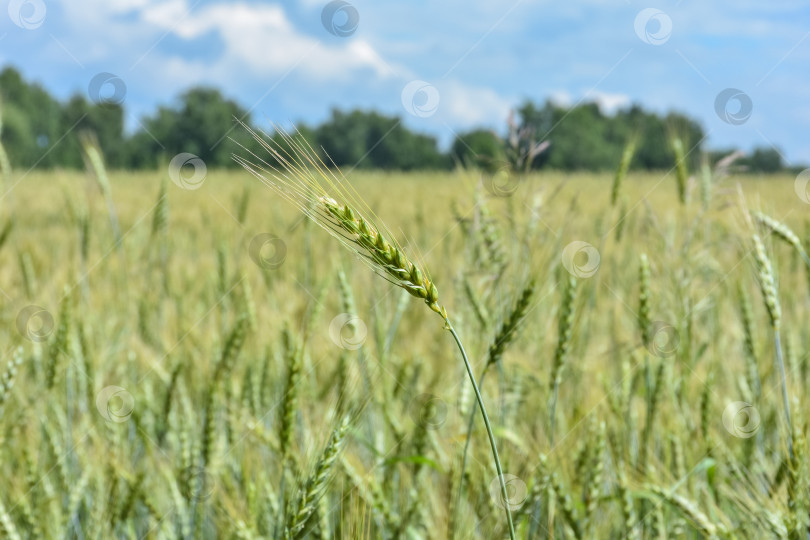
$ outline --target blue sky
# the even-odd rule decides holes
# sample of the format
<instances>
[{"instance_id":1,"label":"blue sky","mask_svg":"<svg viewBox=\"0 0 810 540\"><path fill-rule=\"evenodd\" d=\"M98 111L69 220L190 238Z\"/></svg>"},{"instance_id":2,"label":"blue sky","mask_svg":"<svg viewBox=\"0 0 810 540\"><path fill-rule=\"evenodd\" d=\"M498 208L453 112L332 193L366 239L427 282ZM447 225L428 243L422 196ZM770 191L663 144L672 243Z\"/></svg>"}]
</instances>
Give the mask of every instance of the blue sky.
<instances>
[{"instance_id":1,"label":"blue sky","mask_svg":"<svg viewBox=\"0 0 810 540\"><path fill-rule=\"evenodd\" d=\"M572 2L448 0L443 2L350 0L337 4L321 0L295 2L192 0L10 0L7 14L0 12L0 65L12 65L59 97L86 91L92 78L103 71L117 75L126 85L127 126L137 128L139 118L174 99L185 88L202 83L215 85L251 111L256 122L322 121L333 108L371 108L402 116L410 128L436 135L445 144L459 131L477 127L503 128L509 110L527 98L573 104L581 100L596 101L607 111L635 102L658 111L679 110L702 121L710 147L777 146L789 163L810 163L810 3L805 1L655 2L581 0ZM717 104L717 96L728 88L738 89L737 98ZM332 25L324 26L324 8Z\"/></svg>"}]
</instances>

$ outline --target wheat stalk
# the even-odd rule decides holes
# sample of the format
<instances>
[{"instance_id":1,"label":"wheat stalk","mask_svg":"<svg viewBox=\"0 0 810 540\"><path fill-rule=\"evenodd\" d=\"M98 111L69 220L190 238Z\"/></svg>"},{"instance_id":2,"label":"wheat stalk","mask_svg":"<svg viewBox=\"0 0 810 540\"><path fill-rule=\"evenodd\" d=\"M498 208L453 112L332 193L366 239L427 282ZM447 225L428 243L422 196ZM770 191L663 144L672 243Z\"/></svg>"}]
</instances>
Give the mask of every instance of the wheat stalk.
<instances>
[{"instance_id":1,"label":"wheat stalk","mask_svg":"<svg viewBox=\"0 0 810 540\"><path fill-rule=\"evenodd\" d=\"M285 538L295 539L302 537L309 519L315 511L317 503L324 493L332 470L344 441L349 425L349 416L345 416L333 432L312 474L308 479L304 488L286 521L285 532Z\"/></svg>"},{"instance_id":2,"label":"wheat stalk","mask_svg":"<svg viewBox=\"0 0 810 540\"><path fill-rule=\"evenodd\" d=\"M0 375L0 417L2 417L3 409L5 403L9 397L16 378L19 366L23 363L23 351L22 347L18 347L15 351L12 359L8 364L5 372Z\"/></svg>"},{"instance_id":3,"label":"wheat stalk","mask_svg":"<svg viewBox=\"0 0 810 540\"><path fill-rule=\"evenodd\" d=\"M806 252L802 243L798 237L786 224L768 216L761 212L751 211L752 217L761 225L777 237L793 247L799 254L810 269L810 258Z\"/></svg>"},{"instance_id":4,"label":"wheat stalk","mask_svg":"<svg viewBox=\"0 0 810 540\"><path fill-rule=\"evenodd\" d=\"M754 394L755 399L758 401L761 396L761 384L759 373L755 343L753 317L753 311L749 297L741 283L738 287L738 291L740 307L740 315L743 329L747 382Z\"/></svg>"},{"instance_id":5,"label":"wheat stalk","mask_svg":"<svg viewBox=\"0 0 810 540\"><path fill-rule=\"evenodd\" d=\"M605 423L601 422L596 430L594 449L587 465L589 471L587 488L585 492L586 496L585 513L585 529L587 537L592 537L594 522L597 515L597 507L598 507L604 470L604 462L603 458L606 447Z\"/></svg>"},{"instance_id":6,"label":"wheat stalk","mask_svg":"<svg viewBox=\"0 0 810 540\"><path fill-rule=\"evenodd\" d=\"M495 338L489 348L487 359L478 381L480 386L483 386L485 377L490 367L497 364L501 359L506 348L515 338L517 331L527 312L536 288L536 281L533 279L528 282L515 302L509 315L500 326ZM472 410L468 421L466 438L463 452L456 508L459 506L458 502L464 487L464 475L466 468L467 458L471 437L475 410Z\"/></svg>"},{"instance_id":7,"label":"wheat stalk","mask_svg":"<svg viewBox=\"0 0 810 540\"><path fill-rule=\"evenodd\" d=\"M309 218L328 232L350 250L360 255L365 263L383 278L404 289L413 296L424 300L428 307L447 320L446 310L438 303L438 290L423 270L407 258L398 244L386 238L386 233L358 210L359 204L352 205L352 200L358 197L352 194L345 181L328 170L323 162L309 146L284 133L284 140L290 147L289 151L276 142L267 141L254 131L246 127L258 142L286 169L282 170L253 154L257 161L253 162L240 156L234 156L235 160L264 184L295 205ZM323 185L335 191L337 196L343 195L348 202L339 203L330 194Z\"/></svg>"},{"instance_id":8,"label":"wheat stalk","mask_svg":"<svg viewBox=\"0 0 810 540\"><path fill-rule=\"evenodd\" d=\"M463 286L464 292L473 310L473 312L482 329L486 329L488 326L489 314L486 307L480 299L479 299L468 278L464 276L463 281Z\"/></svg>"},{"instance_id":9,"label":"wheat stalk","mask_svg":"<svg viewBox=\"0 0 810 540\"><path fill-rule=\"evenodd\" d=\"M112 197L110 183L107 174L102 153L97 140L95 136L89 133L82 133L80 139L87 168L92 171L94 176L105 199L109 218L114 237L116 250L119 248L122 238L116 210Z\"/></svg>"},{"instance_id":10,"label":"wheat stalk","mask_svg":"<svg viewBox=\"0 0 810 540\"><path fill-rule=\"evenodd\" d=\"M284 337L285 351L288 368L287 377L279 420L279 440L282 457L286 463L290 454L294 428L294 424L301 378L301 364L303 353L303 347L296 342L289 329L285 328L283 336Z\"/></svg>"},{"instance_id":11,"label":"wheat stalk","mask_svg":"<svg viewBox=\"0 0 810 540\"><path fill-rule=\"evenodd\" d=\"M11 180L12 169L8 155L1 141L0 144L0 178L1 180L0 185L5 191L5 186L10 184ZM0 134L2 134L3 123L2 116L2 109L3 107L2 100L0 100Z\"/></svg>"},{"instance_id":12,"label":"wheat stalk","mask_svg":"<svg viewBox=\"0 0 810 540\"><path fill-rule=\"evenodd\" d=\"M650 297L650 266L646 253L641 253L639 260L639 300L638 323L644 347L650 348L652 336L651 334Z\"/></svg>"},{"instance_id":13,"label":"wheat stalk","mask_svg":"<svg viewBox=\"0 0 810 540\"><path fill-rule=\"evenodd\" d=\"M611 190L611 205L615 206L618 200L622 184L626 178L636 150L636 145L637 143L635 138L631 138L626 145L622 154L621 160L614 176L614 179Z\"/></svg>"},{"instance_id":14,"label":"wheat stalk","mask_svg":"<svg viewBox=\"0 0 810 540\"><path fill-rule=\"evenodd\" d=\"M695 502L674 492L658 486L652 485L647 485L646 488L671 506L679 510L702 531L711 538L716 538L718 535L728 533L724 524L713 522L705 513L700 510Z\"/></svg>"},{"instance_id":15,"label":"wheat stalk","mask_svg":"<svg viewBox=\"0 0 810 540\"><path fill-rule=\"evenodd\" d=\"M709 164L708 158L704 153L701 162L699 182L702 207L704 211L708 210L711 202L712 194L713 177L711 168Z\"/></svg>"},{"instance_id":16,"label":"wheat stalk","mask_svg":"<svg viewBox=\"0 0 810 540\"><path fill-rule=\"evenodd\" d=\"M45 378L47 388L50 389L54 387L61 357L68 356L71 349L73 318L72 298L68 293L62 300L59 318L59 324L55 335L48 348L48 362L46 367Z\"/></svg>"},{"instance_id":17,"label":"wheat stalk","mask_svg":"<svg viewBox=\"0 0 810 540\"><path fill-rule=\"evenodd\" d=\"M551 370L550 378L551 392L549 437L550 443L553 447L556 419L556 411L559 389L562 379L562 374L571 345L574 317L574 305L576 296L577 282L573 276L569 276L563 293L558 324L558 338Z\"/></svg>"},{"instance_id":18,"label":"wheat stalk","mask_svg":"<svg viewBox=\"0 0 810 540\"><path fill-rule=\"evenodd\" d=\"M687 167L686 158L683 141L679 138L673 138L672 145L673 151L675 155L675 168L678 194L680 202L685 205L687 202L687 184L689 175Z\"/></svg>"},{"instance_id":19,"label":"wheat stalk","mask_svg":"<svg viewBox=\"0 0 810 540\"><path fill-rule=\"evenodd\" d=\"M10 516L1 500L0 501L0 532L2 532L4 537L10 540L20 540L20 536Z\"/></svg>"},{"instance_id":20,"label":"wheat stalk","mask_svg":"<svg viewBox=\"0 0 810 540\"><path fill-rule=\"evenodd\" d=\"M267 140L249 127L241 124L280 166L275 166L246 149L256 161L235 155L235 160L264 184L297 207L300 211L349 249L360 256L362 261L381 277L425 302L430 309L440 315L459 349L485 424L504 500L508 500L508 494L493 432L479 388L460 337L450 322L447 311L439 302L438 290L425 271L406 257L402 249L382 227L374 223L369 216L374 215L342 176L329 170L308 143L299 141L280 130L284 145L272 140ZM509 505L504 505L511 539L515 536Z\"/></svg>"},{"instance_id":21,"label":"wheat stalk","mask_svg":"<svg viewBox=\"0 0 810 540\"><path fill-rule=\"evenodd\" d=\"M552 470L548 475L548 482L546 486L548 496L559 504L563 518L576 539L583 539L583 533L581 529L580 520L574 508L573 501L568 489L565 488L556 472ZM548 459L546 455L542 454L538 457L540 462L538 466L541 471L549 471Z\"/></svg>"},{"instance_id":22,"label":"wheat stalk","mask_svg":"<svg viewBox=\"0 0 810 540\"><path fill-rule=\"evenodd\" d=\"M787 381L782 353L780 332L781 322L781 306L779 301L776 282L772 266L760 237L755 233L752 237L754 247L753 250L758 280L765 305L768 312L774 337L775 359L780 375L784 411L787 429L787 436L789 455L793 458L792 426L788 394Z\"/></svg>"}]
</instances>

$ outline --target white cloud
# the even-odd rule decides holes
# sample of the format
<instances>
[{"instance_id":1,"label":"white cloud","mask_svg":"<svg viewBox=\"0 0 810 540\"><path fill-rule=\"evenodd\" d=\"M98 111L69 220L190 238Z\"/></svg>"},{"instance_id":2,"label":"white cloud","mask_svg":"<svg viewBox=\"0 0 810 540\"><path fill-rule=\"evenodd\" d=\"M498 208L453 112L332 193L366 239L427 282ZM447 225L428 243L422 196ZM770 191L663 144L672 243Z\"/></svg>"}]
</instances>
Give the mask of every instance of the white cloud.
<instances>
[{"instance_id":1,"label":"white cloud","mask_svg":"<svg viewBox=\"0 0 810 540\"><path fill-rule=\"evenodd\" d=\"M571 94L567 91L563 90L557 90L550 93L548 98L554 105L562 107L570 107L573 103L573 98Z\"/></svg>"},{"instance_id":2,"label":"white cloud","mask_svg":"<svg viewBox=\"0 0 810 540\"><path fill-rule=\"evenodd\" d=\"M151 65L161 62L171 63L176 67L186 61L180 53L174 54L161 47L165 35L173 35L183 40L204 39L207 34L214 33L224 46L220 56L207 60L212 71L224 71L258 78L281 75L291 70L315 80L348 80L359 71L367 71L380 78L388 77L392 70L368 41L355 36L342 40L321 41L296 29L280 4L259 4L215 2L200 7L185 0L85 0L81 2L63 2L63 9L75 35L94 37L70 42L69 47L79 58L89 61L108 61L115 55L131 53L138 64ZM197 62L186 62L192 67Z\"/></svg>"},{"instance_id":3,"label":"white cloud","mask_svg":"<svg viewBox=\"0 0 810 540\"><path fill-rule=\"evenodd\" d=\"M575 100L571 93L565 90L550 91L548 98L552 104L561 107L570 107L586 103L596 103L604 114L610 114L621 108L631 104L631 98L627 94L615 93L610 93L597 90L593 90L584 94L582 98Z\"/></svg>"},{"instance_id":4,"label":"white cloud","mask_svg":"<svg viewBox=\"0 0 810 540\"><path fill-rule=\"evenodd\" d=\"M610 114L621 108L630 104L631 100L629 96L625 94L617 94L598 91L592 91L587 96L587 101L595 102L603 113Z\"/></svg>"},{"instance_id":5,"label":"white cloud","mask_svg":"<svg viewBox=\"0 0 810 540\"><path fill-rule=\"evenodd\" d=\"M514 101L502 97L490 88L469 86L456 81L452 81L437 85L441 98L439 109L443 118L454 125L466 128L484 125L494 125L499 127L504 124Z\"/></svg>"},{"instance_id":6,"label":"white cloud","mask_svg":"<svg viewBox=\"0 0 810 540\"><path fill-rule=\"evenodd\" d=\"M140 11L140 16L142 20L155 26L161 27L166 30L172 31L183 37L187 38L192 37L193 30L188 28L194 24L190 17L189 6L185 0L168 0L168 1L151 5L144 6Z\"/></svg>"},{"instance_id":7,"label":"white cloud","mask_svg":"<svg viewBox=\"0 0 810 540\"><path fill-rule=\"evenodd\" d=\"M298 32L289 21L282 7L278 5L212 4L197 11L188 12L186 0L173 0L167 3L145 8L142 13L143 20L187 40L198 38L212 31L217 33L224 43L224 57L216 61L242 64L259 76L281 74L292 69L305 73L313 79L346 79L357 70L369 70L379 77L385 77L390 71L386 63L368 42L357 38L348 39L338 45L327 45L314 38Z\"/></svg>"}]
</instances>

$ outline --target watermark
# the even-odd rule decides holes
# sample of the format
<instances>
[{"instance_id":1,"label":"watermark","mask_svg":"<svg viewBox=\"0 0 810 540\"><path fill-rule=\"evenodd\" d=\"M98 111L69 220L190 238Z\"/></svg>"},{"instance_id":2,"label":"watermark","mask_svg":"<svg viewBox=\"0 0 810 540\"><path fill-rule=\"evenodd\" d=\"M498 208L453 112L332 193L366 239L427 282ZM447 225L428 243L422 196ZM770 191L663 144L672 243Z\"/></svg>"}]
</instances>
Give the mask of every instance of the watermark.
<instances>
[{"instance_id":1,"label":"watermark","mask_svg":"<svg viewBox=\"0 0 810 540\"><path fill-rule=\"evenodd\" d=\"M662 45L668 41L671 36L673 26L671 18L664 11L654 8L647 8L640 11L635 18L634 25L636 35L645 43L656 46Z\"/></svg>"},{"instance_id":2,"label":"watermark","mask_svg":"<svg viewBox=\"0 0 810 540\"><path fill-rule=\"evenodd\" d=\"M96 406L99 412L108 422L119 423L127 422L131 415L135 404L133 396L124 388L117 386L107 386L98 393L96 399Z\"/></svg>"},{"instance_id":3,"label":"watermark","mask_svg":"<svg viewBox=\"0 0 810 540\"><path fill-rule=\"evenodd\" d=\"M810 184L810 167L809 169L805 169L798 174L794 182L794 189L797 196L806 204L810 204L810 193L808 193L808 184Z\"/></svg>"},{"instance_id":4,"label":"watermark","mask_svg":"<svg viewBox=\"0 0 810 540\"><path fill-rule=\"evenodd\" d=\"M355 33L359 25L359 14L356 8L351 4L344 0L333 0L324 7L321 13L321 20L324 27L328 32L338 37L348 37Z\"/></svg>"},{"instance_id":5,"label":"watermark","mask_svg":"<svg viewBox=\"0 0 810 540\"><path fill-rule=\"evenodd\" d=\"M731 125L742 125L750 118L753 108L753 103L750 97L744 91L734 88L728 88L718 93L715 102L715 111L719 119Z\"/></svg>"},{"instance_id":6,"label":"watermark","mask_svg":"<svg viewBox=\"0 0 810 540\"><path fill-rule=\"evenodd\" d=\"M493 195L497 197L508 197L514 194L518 188L518 178L507 169L500 169L493 174L484 177L483 182L485 188Z\"/></svg>"},{"instance_id":7,"label":"watermark","mask_svg":"<svg viewBox=\"0 0 810 540\"><path fill-rule=\"evenodd\" d=\"M731 435L741 438L750 438L754 436L760 425L760 416L758 411L754 406L749 403L741 401L728 403L722 415L722 421L725 428Z\"/></svg>"},{"instance_id":8,"label":"watermark","mask_svg":"<svg viewBox=\"0 0 810 540\"><path fill-rule=\"evenodd\" d=\"M680 336L678 330L671 324L661 321L654 321L651 326L651 339L647 347L650 353L660 358L665 358L674 355L677 351L680 340Z\"/></svg>"},{"instance_id":9,"label":"watermark","mask_svg":"<svg viewBox=\"0 0 810 540\"><path fill-rule=\"evenodd\" d=\"M569 273L578 278L590 278L598 271L601 259L599 252L595 247L588 243L583 241L574 241L565 246L563 250L561 259L563 265Z\"/></svg>"},{"instance_id":10,"label":"watermark","mask_svg":"<svg viewBox=\"0 0 810 540\"><path fill-rule=\"evenodd\" d=\"M184 152L176 155L169 163L168 172L171 180L179 187L186 190L195 190L201 187L206 177L207 172L207 168L203 160L194 154Z\"/></svg>"},{"instance_id":11,"label":"watermark","mask_svg":"<svg viewBox=\"0 0 810 540\"><path fill-rule=\"evenodd\" d=\"M30 30L37 29L44 23L47 11L47 9L43 0L10 0L8 7L8 13L11 20L15 25L23 29Z\"/></svg>"},{"instance_id":12,"label":"watermark","mask_svg":"<svg viewBox=\"0 0 810 540\"><path fill-rule=\"evenodd\" d=\"M489 492L492 499L496 504L504 508L508 507L512 511L516 511L521 508L528 496L528 490L525 482L515 475L509 474L503 474L502 477L506 486L506 499L504 497L499 476L494 477L489 486Z\"/></svg>"},{"instance_id":13,"label":"watermark","mask_svg":"<svg viewBox=\"0 0 810 540\"><path fill-rule=\"evenodd\" d=\"M184 470L183 495L189 502L200 502L210 498L214 489L213 483L204 467L193 465Z\"/></svg>"},{"instance_id":14,"label":"watermark","mask_svg":"<svg viewBox=\"0 0 810 540\"><path fill-rule=\"evenodd\" d=\"M409 114L421 118L426 118L432 116L437 111L440 100L440 96L436 87L427 82L420 80L415 80L408 83L403 89L401 95L402 105Z\"/></svg>"},{"instance_id":15,"label":"watermark","mask_svg":"<svg viewBox=\"0 0 810 540\"><path fill-rule=\"evenodd\" d=\"M54 320L51 314L42 307L34 305L29 305L20 311L16 319L16 325L19 332L23 337L33 342L42 342L46 340L52 332L54 327Z\"/></svg>"},{"instance_id":16,"label":"watermark","mask_svg":"<svg viewBox=\"0 0 810 540\"><path fill-rule=\"evenodd\" d=\"M347 350L356 350L363 346L367 335L367 328L363 320L356 316L348 313L341 313L332 319L329 326L329 335L331 340L338 346Z\"/></svg>"},{"instance_id":17,"label":"watermark","mask_svg":"<svg viewBox=\"0 0 810 540\"><path fill-rule=\"evenodd\" d=\"M413 421L419 426L425 429L432 430L437 429L446 422L448 408L446 402L440 397L434 394L426 393L422 393L415 397L409 404L409 413Z\"/></svg>"},{"instance_id":18,"label":"watermark","mask_svg":"<svg viewBox=\"0 0 810 540\"><path fill-rule=\"evenodd\" d=\"M103 72L94 76L91 80L88 86L88 95L92 102L99 104L120 104L124 102L127 91L125 81L113 73Z\"/></svg>"},{"instance_id":19,"label":"watermark","mask_svg":"<svg viewBox=\"0 0 810 540\"><path fill-rule=\"evenodd\" d=\"M265 270L277 269L283 264L286 258L287 250L286 243L279 237L270 233L260 233L253 237L249 245L248 250L249 255L256 265Z\"/></svg>"}]
</instances>

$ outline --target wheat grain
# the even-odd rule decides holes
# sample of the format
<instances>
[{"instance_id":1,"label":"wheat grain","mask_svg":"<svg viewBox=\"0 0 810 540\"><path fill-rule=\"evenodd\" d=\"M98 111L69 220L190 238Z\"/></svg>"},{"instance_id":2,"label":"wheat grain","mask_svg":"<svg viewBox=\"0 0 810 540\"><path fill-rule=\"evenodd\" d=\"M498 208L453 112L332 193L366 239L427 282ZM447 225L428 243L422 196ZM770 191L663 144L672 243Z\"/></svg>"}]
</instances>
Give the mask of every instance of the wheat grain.
<instances>
[{"instance_id":1,"label":"wheat grain","mask_svg":"<svg viewBox=\"0 0 810 540\"><path fill-rule=\"evenodd\" d=\"M301 363L303 352L302 348L296 341L289 329L285 328L283 335L284 347L287 366L287 378L281 408L279 430L279 442L282 455L285 460L289 457L293 432L294 417L296 413L301 377Z\"/></svg>"},{"instance_id":2,"label":"wheat grain","mask_svg":"<svg viewBox=\"0 0 810 540\"><path fill-rule=\"evenodd\" d=\"M767 255L762 241L758 235L754 234L752 237L753 245L753 252L756 266L758 281L772 327L778 329L781 323L781 308L777 293L774 275L770 260Z\"/></svg>"},{"instance_id":3,"label":"wheat grain","mask_svg":"<svg viewBox=\"0 0 810 540\"><path fill-rule=\"evenodd\" d=\"M652 325L650 315L650 266L646 254L642 253L639 259L639 301L638 322L643 344L648 349L651 345L652 334L651 336Z\"/></svg>"},{"instance_id":4,"label":"wheat grain","mask_svg":"<svg viewBox=\"0 0 810 540\"><path fill-rule=\"evenodd\" d=\"M688 172L686 158L683 141L677 137L672 140L672 146L675 157L675 167L678 196L681 204L687 204L687 184L689 175Z\"/></svg>"},{"instance_id":5,"label":"wheat grain","mask_svg":"<svg viewBox=\"0 0 810 540\"><path fill-rule=\"evenodd\" d=\"M318 501L323 495L333 467L344 442L348 430L350 417L345 415L333 432L324 450L319 459L314 471L308 479L291 513L287 516L285 528L285 538L301 538L305 531L308 520L315 511Z\"/></svg>"},{"instance_id":6,"label":"wheat grain","mask_svg":"<svg viewBox=\"0 0 810 540\"><path fill-rule=\"evenodd\" d=\"M59 316L59 322L56 333L48 348L48 358L45 376L46 386L49 389L53 387L55 383L60 361L64 356L68 356L71 346L71 336L73 312L72 303L72 298L70 294L66 294L62 301Z\"/></svg>"},{"instance_id":7,"label":"wheat grain","mask_svg":"<svg viewBox=\"0 0 810 540\"><path fill-rule=\"evenodd\" d=\"M787 225L768 216L761 212L751 211L752 217L761 225L777 237L793 247L799 254L807 265L810 267L810 258L806 252L802 243L798 237Z\"/></svg>"},{"instance_id":8,"label":"wheat grain","mask_svg":"<svg viewBox=\"0 0 810 540\"><path fill-rule=\"evenodd\" d=\"M727 533L726 527L722 524L713 522L705 513L700 510L696 503L674 492L655 485L646 485L646 489L657 495L667 503L673 507L679 510L702 531L711 538L716 538L721 534Z\"/></svg>"},{"instance_id":9,"label":"wheat grain","mask_svg":"<svg viewBox=\"0 0 810 540\"><path fill-rule=\"evenodd\" d=\"M8 538L10 540L20 540L21 538L15 526L1 499L0 501L0 532L2 532L4 537Z\"/></svg>"},{"instance_id":10,"label":"wheat grain","mask_svg":"<svg viewBox=\"0 0 810 540\"><path fill-rule=\"evenodd\" d=\"M787 380L782 353L780 334L781 319L782 315L774 273L769 259L766 253L765 248L759 236L754 234L752 238L754 246L753 250L759 285L770 320L774 338L775 360L780 377L787 436L788 450L791 457L793 457L792 426L788 393Z\"/></svg>"},{"instance_id":11,"label":"wheat grain","mask_svg":"<svg viewBox=\"0 0 810 540\"><path fill-rule=\"evenodd\" d=\"M754 393L754 398L758 401L761 396L761 387L755 342L752 306L749 297L741 283L738 288L738 292L740 307L740 313L743 329L747 382Z\"/></svg>"},{"instance_id":12,"label":"wheat grain","mask_svg":"<svg viewBox=\"0 0 810 540\"><path fill-rule=\"evenodd\" d=\"M569 276L563 292L558 325L558 337L549 379L551 396L550 407L550 423L549 436L550 442L553 446L556 418L556 410L559 388L562 381L562 375L571 345L574 319L574 306L576 295L577 281L573 276Z\"/></svg>"},{"instance_id":13,"label":"wheat grain","mask_svg":"<svg viewBox=\"0 0 810 540\"><path fill-rule=\"evenodd\" d=\"M637 142L634 136L628 141L623 150L620 162L615 174L611 190L611 205L615 206L618 200L622 184L626 178L634 156Z\"/></svg>"},{"instance_id":14,"label":"wheat grain","mask_svg":"<svg viewBox=\"0 0 810 540\"><path fill-rule=\"evenodd\" d=\"M92 171L105 200L109 218L114 237L116 249L120 246L122 238L116 209L112 198L111 187L108 177L102 153L95 135L86 132L81 134L80 139L87 168Z\"/></svg>"},{"instance_id":15,"label":"wheat grain","mask_svg":"<svg viewBox=\"0 0 810 540\"><path fill-rule=\"evenodd\" d=\"M12 359L8 364L5 371L0 376L0 418L2 415L4 406L9 397L17 375L18 370L24 359L22 347L18 347L15 351Z\"/></svg>"},{"instance_id":16,"label":"wheat grain","mask_svg":"<svg viewBox=\"0 0 810 540\"><path fill-rule=\"evenodd\" d=\"M709 164L708 158L705 154L701 160L700 175L699 179L700 181L700 191L702 207L704 212L708 210L711 202L713 183L713 177L711 168Z\"/></svg>"},{"instance_id":17,"label":"wheat grain","mask_svg":"<svg viewBox=\"0 0 810 540\"><path fill-rule=\"evenodd\" d=\"M384 278L425 302L429 308L447 319L447 313L438 302L438 289L419 267L407 258L399 246L387 240L382 230L350 203L355 198L344 185L343 180L326 171L324 163L308 148L287 135L284 140L292 148L289 152L281 145L266 141L255 132L249 130L254 137L271 155L289 170L281 171L256 156L256 163L239 156L233 156L237 162L266 185L291 202L313 221L328 232L345 246L361 256L363 261ZM326 191L324 184L333 189L338 197L342 194L347 198L347 202L341 204Z\"/></svg>"}]
</instances>

